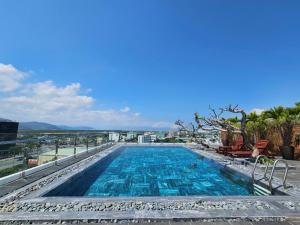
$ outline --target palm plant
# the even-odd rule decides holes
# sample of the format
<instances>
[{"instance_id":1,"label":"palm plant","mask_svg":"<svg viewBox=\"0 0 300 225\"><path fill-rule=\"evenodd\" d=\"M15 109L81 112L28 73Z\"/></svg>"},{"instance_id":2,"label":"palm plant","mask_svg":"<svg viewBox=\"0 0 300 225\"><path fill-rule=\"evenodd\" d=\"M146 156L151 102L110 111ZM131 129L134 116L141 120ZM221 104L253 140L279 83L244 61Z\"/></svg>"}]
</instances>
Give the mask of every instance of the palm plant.
<instances>
[{"instance_id":1,"label":"palm plant","mask_svg":"<svg viewBox=\"0 0 300 225\"><path fill-rule=\"evenodd\" d=\"M251 113L247 115L246 129L248 134L253 137L255 143L258 139L265 139L267 135L267 125L263 117L255 112L251 112Z\"/></svg>"},{"instance_id":2,"label":"palm plant","mask_svg":"<svg viewBox=\"0 0 300 225\"><path fill-rule=\"evenodd\" d=\"M293 152L293 150L291 146L292 145L293 135L293 128L295 124L299 123L300 119L300 113L299 115L300 110L296 108L298 107L292 108L287 108L280 106L279 107L275 107L269 110L264 112L262 116L264 117L267 124L272 128L279 133L282 140L282 147L283 151L288 149Z\"/></svg>"},{"instance_id":3,"label":"palm plant","mask_svg":"<svg viewBox=\"0 0 300 225\"><path fill-rule=\"evenodd\" d=\"M235 126L238 127L239 125L239 121L238 117L232 117L227 119L224 121L230 123L230 124Z\"/></svg>"}]
</instances>

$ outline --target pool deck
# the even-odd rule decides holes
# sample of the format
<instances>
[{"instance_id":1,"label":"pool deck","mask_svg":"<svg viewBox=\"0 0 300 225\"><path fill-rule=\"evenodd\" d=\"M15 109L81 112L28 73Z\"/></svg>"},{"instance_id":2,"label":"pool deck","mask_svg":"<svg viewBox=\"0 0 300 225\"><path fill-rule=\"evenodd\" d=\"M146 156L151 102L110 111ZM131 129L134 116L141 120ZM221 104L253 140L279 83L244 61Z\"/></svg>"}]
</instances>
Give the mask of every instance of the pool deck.
<instances>
[{"instance_id":1,"label":"pool deck","mask_svg":"<svg viewBox=\"0 0 300 225\"><path fill-rule=\"evenodd\" d=\"M45 193L92 165L122 145L118 145L107 149L91 153L66 164L54 167L30 176L25 180L21 179L13 183L0 187L1 196L0 201L0 221L17 221L21 222L32 221L39 223L51 221L111 222L120 222L125 223L138 222L150 224L154 222L160 222L154 224L192 224L232 224L254 224L300 224L300 181L300 163L293 161L294 168L289 173L287 182L291 188L284 190L280 182L281 170L275 171L278 178L274 178L274 187L291 195L283 196L225 196L153 197L120 197L98 198L76 197L40 197ZM249 176L252 170L252 165L241 165L239 160L233 160L215 153L214 151L193 148L194 151L204 156L215 160L227 167ZM261 173L258 169L257 182L263 182ZM164 144L156 146L173 146Z\"/></svg>"},{"instance_id":2,"label":"pool deck","mask_svg":"<svg viewBox=\"0 0 300 225\"><path fill-rule=\"evenodd\" d=\"M288 188L284 189L282 185L282 180L284 176L285 168L283 167L275 169L274 176L272 180L272 186L273 190L277 190L292 196L296 196L296 197L300 196L300 161L288 161L289 167L290 167L287 178L286 183ZM206 150L192 149L193 151L218 162L228 168L232 169L249 177L251 177L254 164L248 162L244 163L245 160L240 159L236 159L222 155L218 154L213 150ZM255 171L255 182L267 188L268 188L268 179L266 181L263 177L264 172L265 168L258 166ZM272 167L270 166L267 173L267 179L270 175Z\"/></svg>"},{"instance_id":3,"label":"pool deck","mask_svg":"<svg viewBox=\"0 0 300 225\"><path fill-rule=\"evenodd\" d=\"M282 184L282 180L284 176L285 168L283 167L275 169L274 176L272 183L273 189L280 189L281 191L289 193L291 195L300 196L300 161L294 160L288 160L289 169L286 181L288 188L287 190L283 189ZM244 160L238 159L234 159L217 153L213 150L204 151L200 150L194 149L194 151L209 158L213 159L220 162L220 163L229 167L234 167L234 169L246 175L251 177L251 175L254 163L249 163L246 165L241 165ZM257 166L255 176L257 181L262 182L266 185L268 185L268 181L264 180L262 174L264 173L265 167L261 167ZM270 166L267 173L267 178L269 178L271 171L272 167Z\"/></svg>"}]
</instances>

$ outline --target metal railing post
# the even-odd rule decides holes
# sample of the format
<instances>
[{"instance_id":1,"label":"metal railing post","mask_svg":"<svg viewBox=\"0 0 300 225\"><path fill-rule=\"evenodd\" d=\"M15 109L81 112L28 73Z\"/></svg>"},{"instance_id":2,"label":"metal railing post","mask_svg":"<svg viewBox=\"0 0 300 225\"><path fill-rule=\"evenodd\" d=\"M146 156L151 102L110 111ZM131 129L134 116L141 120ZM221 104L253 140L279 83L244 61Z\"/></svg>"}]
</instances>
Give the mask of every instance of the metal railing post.
<instances>
[{"instance_id":1,"label":"metal railing post","mask_svg":"<svg viewBox=\"0 0 300 225\"><path fill-rule=\"evenodd\" d=\"M281 159L277 159L274 163L271 173L269 180L269 188L271 192L272 190L272 181L275 168L278 162L283 162L281 163L285 164L286 169L285 170L283 181L282 186L283 184L284 189L288 188L286 186L286 181L287 175L289 168L288 164L285 160Z\"/></svg>"},{"instance_id":2,"label":"metal railing post","mask_svg":"<svg viewBox=\"0 0 300 225\"><path fill-rule=\"evenodd\" d=\"M264 176L263 178L266 180L267 180L267 176L266 175L268 170L269 164L270 166L269 160L265 169Z\"/></svg>"},{"instance_id":3,"label":"metal railing post","mask_svg":"<svg viewBox=\"0 0 300 225\"><path fill-rule=\"evenodd\" d=\"M77 142L77 138L75 135L74 142L74 156L76 159L76 154L77 148L76 150Z\"/></svg>"},{"instance_id":4,"label":"metal railing post","mask_svg":"<svg viewBox=\"0 0 300 225\"><path fill-rule=\"evenodd\" d=\"M88 154L88 149L89 145L88 142L89 140L87 136L86 141L86 150Z\"/></svg>"},{"instance_id":5,"label":"metal railing post","mask_svg":"<svg viewBox=\"0 0 300 225\"><path fill-rule=\"evenodd\" d=\"M258 162L260 158L263 158L267 156L262 155L258 155L256 158L256 160L251 174L253 183L255 183L255 170ZM266 175L266 171L265 169L265 173L264 178Z\"/></svg>"},{"instance_id":6,"label":"metal railing post","mask_svg":"<svg viewBox=\"0 0 300 225\"><path fill-rule=\"evenodd\" d=\"M58 153L59 143L57 139L55 142L55 165L58 165L57 161L58 157Z\"/></svg>"}]
</instances>

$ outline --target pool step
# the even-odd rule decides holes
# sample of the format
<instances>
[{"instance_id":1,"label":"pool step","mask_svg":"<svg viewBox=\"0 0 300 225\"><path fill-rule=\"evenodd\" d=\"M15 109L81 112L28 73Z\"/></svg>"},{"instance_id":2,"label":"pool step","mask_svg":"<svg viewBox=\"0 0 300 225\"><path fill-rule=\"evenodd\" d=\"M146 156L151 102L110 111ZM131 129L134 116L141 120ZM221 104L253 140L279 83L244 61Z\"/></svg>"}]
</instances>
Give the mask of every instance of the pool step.
<instances>
[{"instance_id":1,"label":"pool step","mask_svg":"<svg viewBox=\"0 0 300 225\"><path fill-rule=\"evenodd\" d=\"M259 185L255 184L254 185L254 195L261 196L268 196L272 194L269 190Z\"/></svg>"}]
</instances>

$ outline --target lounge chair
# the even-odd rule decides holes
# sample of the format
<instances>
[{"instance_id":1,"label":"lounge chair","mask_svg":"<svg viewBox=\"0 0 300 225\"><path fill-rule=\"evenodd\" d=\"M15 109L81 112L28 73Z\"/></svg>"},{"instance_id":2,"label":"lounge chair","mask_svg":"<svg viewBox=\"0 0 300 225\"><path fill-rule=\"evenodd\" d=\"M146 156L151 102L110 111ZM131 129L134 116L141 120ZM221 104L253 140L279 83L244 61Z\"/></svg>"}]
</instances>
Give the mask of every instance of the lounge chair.
<instances>
[{"instance_id":1,"label":"lounge chair","mask_svg":"<svg viewBox=\"0 0 300 225\"><path fill-rule=\"evenodd\" d=\"M218 153L226 155L229 153L227 152L241 151L242 149L244 144L242 139L240 139L236 141L234 145L228 146L219 146L219 150L218 148L217 152Z\"/></svg>"},{"instance_id":2,"label":"lounge chair","mask_svg":"<svg viewBox=\"0 0 300 225\"><path fill-rule=\"evenodd\" d=\"M250 150L246 150L242 151L234 151L228 152L228 154L229 156L242 158L251 157L252 155L252 151ZM267 148L270 142L267 140L260 140L258 141L257 142L254 147L258 149L259 150L259 154L267 153L265 151Z\"/></svg>"}]
</instances>

